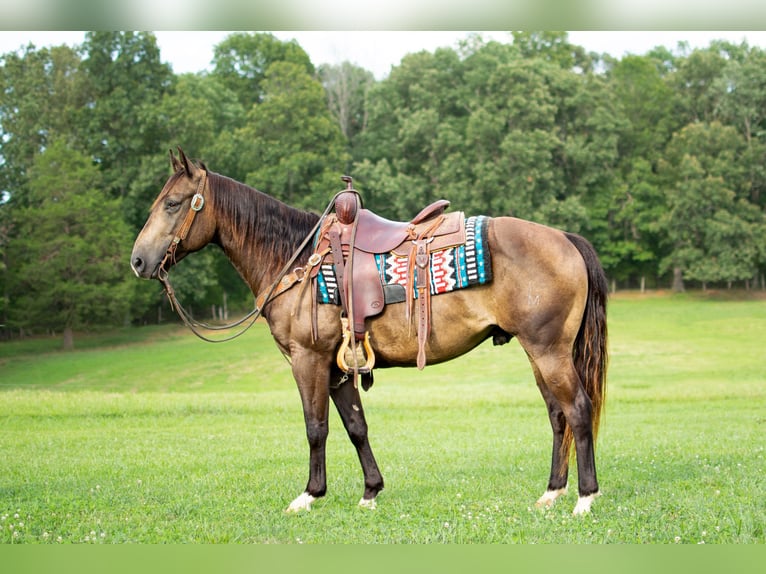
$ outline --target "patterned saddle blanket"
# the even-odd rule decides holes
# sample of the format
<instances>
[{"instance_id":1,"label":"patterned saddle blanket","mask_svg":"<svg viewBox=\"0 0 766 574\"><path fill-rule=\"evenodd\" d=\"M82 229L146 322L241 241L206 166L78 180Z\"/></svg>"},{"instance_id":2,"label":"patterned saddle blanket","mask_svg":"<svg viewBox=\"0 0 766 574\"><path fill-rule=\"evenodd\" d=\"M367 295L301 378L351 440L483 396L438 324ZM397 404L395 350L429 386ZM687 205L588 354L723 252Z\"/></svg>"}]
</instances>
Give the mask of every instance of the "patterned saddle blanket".
<instances>
[{"instance_id":1,"label":"patterned saddle blanket","mask_svg":"<svg viewBox=\"0 0 766 574\"><path fill-rule=\"evenodd\" d=\"M431 252L429 261L430 271L430 292L432 296L491 282L492 278L491 255L486 243L487 229L489 218L485 216L473 216L465 219L466 240L464 244ZM408 284L412 291L412 297L417 298L419 293L415 287L417 280L407 279L411 267L408 255L403 255L393 252L375 254L375 261L384 291L386 305L406 301L406 291ZM317 278L317 301L322 304L341 304L334 267L333 263L322 263ZM414 268L415 275L420 270Z\"/></svg>"}]
</instances>

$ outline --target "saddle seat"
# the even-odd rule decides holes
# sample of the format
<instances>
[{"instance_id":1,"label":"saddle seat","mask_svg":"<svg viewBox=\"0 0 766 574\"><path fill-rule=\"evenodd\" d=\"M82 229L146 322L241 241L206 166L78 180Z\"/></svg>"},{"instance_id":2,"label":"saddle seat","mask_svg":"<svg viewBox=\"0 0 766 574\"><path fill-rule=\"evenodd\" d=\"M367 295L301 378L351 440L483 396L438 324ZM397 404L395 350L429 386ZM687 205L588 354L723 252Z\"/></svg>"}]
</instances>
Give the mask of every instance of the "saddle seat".
<instances>
[{"instance_id":1,"label":"saddle seat","mask_svg":"<svg viewBox=\"0 0 766 574\"><path fill-rule=\"evenodd\" d=\"M443 215L445 210L451 203L447 200L441 199L434 202L425 208L414 218L409 222L392 221L382 217L367 209L359 209L356 235L354 239L354 248L368 253L387 253L395 250L410 239L417 237L419 233L438 217ZM445 215L444 224L434 231L438 235L443 235L459 231L459 222L456 218L457 212ZM341 245L350 245L352 226L348 225L341 236ZM444 225L449 219L450 225Z\"/></svg>"},{"instance_id":2,"label":"saddle seat","mask_svg":"<svg viewBox=\"0 0 766 574\"><path fill-rule=\"evenodd\" d=\"M465 218L462 212L444 213L450 202L441 198L422 209L409 223L389 220L361 207L361 197L351 186L351 178L344 178L349 187L335 197L335 213L329 214L320 231L313 257L315 262L310 272L314 283L319 270L319 261L333 264L344 315L344 328L352 332L354 341L362 341L369 355L373 353L366 328L366 320L383 312L386 303L384 290L375 258L376 254L393 253L400 257L407 257L409 267L405 299L407 303L406 317L410 319L416 291L418 302L417 324L418 348L417 366L421 369L425 366L425 345L430 332L430 252L465 244ZM352 334L344 332L344 343L338 355L338 365L348 372L349 368L341 356ZM372 360L368 359L364 370L354 366L354 374L369 372L374 362L374 354Z\"/></svg>"}]
</instances>

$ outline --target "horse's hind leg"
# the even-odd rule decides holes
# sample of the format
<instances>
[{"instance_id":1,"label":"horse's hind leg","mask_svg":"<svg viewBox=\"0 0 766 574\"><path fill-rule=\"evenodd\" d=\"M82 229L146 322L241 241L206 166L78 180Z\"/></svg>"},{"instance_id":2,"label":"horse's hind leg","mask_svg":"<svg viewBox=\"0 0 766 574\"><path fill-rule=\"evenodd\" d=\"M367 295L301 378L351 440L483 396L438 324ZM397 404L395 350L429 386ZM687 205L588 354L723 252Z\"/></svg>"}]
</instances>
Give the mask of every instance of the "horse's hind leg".
<instances>
[{"instance_id":1,"label":"horse's hind leg","mask_svg":"<svg viewBox=\"0 0 766 574\"><path fill-rule=\"evenodd\" d=\"M363 507L375 508L375 499L378 493L383 489L384 483L368 440L368 426L365 418L358 388L355 388L351 380L343 381L341 373L338 369L332 369L330 395L337 409L351 441L355 447L363 470L365 485L364 495L358 504Z\"/></svg>"},{"instance_id":2,"label":"horse's hind leg","mask_svg":"<svg viewBox=\"0 0 766 574\"><path fill-rule=\"evenodd\" d=\"M532 359L540 374L547 391L560 406L561 411L573 435L577 462L579 499L573 514L581 514L589 512L592 501L599 493L598 483L596 473L592 419L592 403L585 390L576 371L570 354L565 351L559 353L552 349ZM552 424L559 425L560 417L556 416L554 421L552 417ZM554 427L554 443L556 439L556 427ZM559 456L567 456L568 453L561 452ZM554 464L557 455L553 452ZM552 467L552 476L557 470Z\"/></svg>"},{"instance_id":3,"label":"horse's hind leg","mask_svg":"<svg viewBox=\"0 0 766 574\"><path fill-rule=\"evenodd\" d=\"M561 448L563 443L566 426L566 420L560 405L554 396L548 389L536 365L531 362L538 386L546 404L553 435L550 478L546 491L536 502L536 507L551 507L557 498L567 493L568 468L569 461L567 454L562 452Z\"/></svg>"}]
</instances>

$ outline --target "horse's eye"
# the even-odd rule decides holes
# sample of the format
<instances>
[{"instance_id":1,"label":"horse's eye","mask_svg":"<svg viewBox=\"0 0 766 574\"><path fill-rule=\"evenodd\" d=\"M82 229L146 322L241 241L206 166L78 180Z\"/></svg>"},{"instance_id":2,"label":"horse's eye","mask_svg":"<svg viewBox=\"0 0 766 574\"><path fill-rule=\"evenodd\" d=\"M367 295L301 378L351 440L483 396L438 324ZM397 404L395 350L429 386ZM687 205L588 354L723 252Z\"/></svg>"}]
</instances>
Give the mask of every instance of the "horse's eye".
<instances>
[{"instance_id":1,"label":"horse's eye","mask_svg":"<svg viewBox=\"0 0 766 574\"><path fill-rule=\"evenodd\" d=\"M174 211L180 206L180 202L177 201L172 199L167 199L165 203L165 206L166 210L170 211Z\"/></svg>"}]
</instances>

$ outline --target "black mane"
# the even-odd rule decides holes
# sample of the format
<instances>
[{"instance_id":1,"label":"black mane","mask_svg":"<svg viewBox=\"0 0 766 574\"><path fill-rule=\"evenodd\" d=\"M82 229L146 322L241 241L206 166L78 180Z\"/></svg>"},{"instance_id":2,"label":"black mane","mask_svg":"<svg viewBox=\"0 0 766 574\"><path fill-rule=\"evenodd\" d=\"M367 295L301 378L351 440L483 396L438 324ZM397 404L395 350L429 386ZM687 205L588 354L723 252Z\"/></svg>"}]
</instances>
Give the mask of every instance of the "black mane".
<instances>
[{"instance_id":1,"label":"black mane","mask_svg":"<svg viewBox=\"0 0 766 574\"><path fill-rule=\"evenodd\" d=\"M213 192L216 215L220 225L227 220L231 226L231 232L239 249L248 257L263 256L266 252L275 260L284 263L294 254L295 250L310 232L319 219L318 215L292 207L264 193L228 177L212 172L208 172L208 184ZM311 247L310 243L299 261L306 258Z\"/></svg>"}]
</instances>

